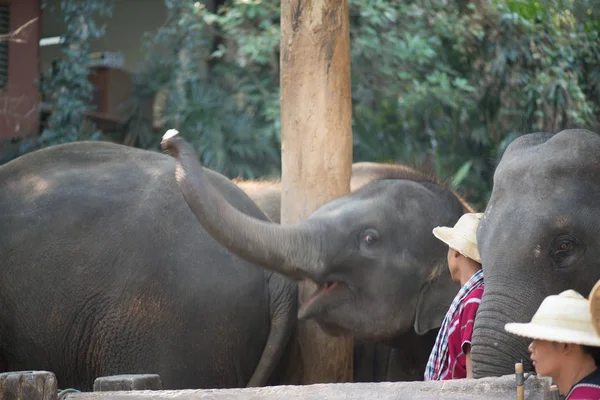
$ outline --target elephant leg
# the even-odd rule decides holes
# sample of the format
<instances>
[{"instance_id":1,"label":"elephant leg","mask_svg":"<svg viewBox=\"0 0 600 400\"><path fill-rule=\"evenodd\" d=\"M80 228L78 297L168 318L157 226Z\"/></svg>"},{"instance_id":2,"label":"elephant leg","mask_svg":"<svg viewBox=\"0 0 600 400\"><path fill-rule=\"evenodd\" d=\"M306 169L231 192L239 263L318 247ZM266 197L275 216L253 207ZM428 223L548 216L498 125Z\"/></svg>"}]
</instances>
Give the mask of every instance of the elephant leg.
<instances>
[{"instance_id":1,"label":"elephant leg","mask_svg":"<svg viewBox=\"0 0 600 400\"><path fill-rule=\"evenodd\" d=\"M289 280L276 273L267 273L271 276L268 279L269 300L270 304L269 310L271 326L265 347L255 370L246 387L266 386L275 368L279 363L291 337L296 325L297 297L297 287L296 283Z\"/></svg>"}]
</instances>

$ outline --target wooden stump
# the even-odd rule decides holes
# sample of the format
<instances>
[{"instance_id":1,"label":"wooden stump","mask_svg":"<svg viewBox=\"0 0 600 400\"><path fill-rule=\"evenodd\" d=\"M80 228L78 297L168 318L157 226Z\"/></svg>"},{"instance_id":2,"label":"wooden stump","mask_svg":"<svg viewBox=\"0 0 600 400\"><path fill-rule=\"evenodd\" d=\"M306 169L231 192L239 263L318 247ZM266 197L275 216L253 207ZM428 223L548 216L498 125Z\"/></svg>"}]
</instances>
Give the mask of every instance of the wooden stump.
<instances>
[{"instance_id":1,"label":"wooden stump","mask_svg":"<svg viewBox=\"0 0 600 400\"><path fill-rule=\"evenodd\" d=\"M57 400L57 379L53 373L44 371L20 371L18 372L9 372L0 374L0 399L5 400L19 400L23 399L32 400Z\"/></svg>"}]
</instances>

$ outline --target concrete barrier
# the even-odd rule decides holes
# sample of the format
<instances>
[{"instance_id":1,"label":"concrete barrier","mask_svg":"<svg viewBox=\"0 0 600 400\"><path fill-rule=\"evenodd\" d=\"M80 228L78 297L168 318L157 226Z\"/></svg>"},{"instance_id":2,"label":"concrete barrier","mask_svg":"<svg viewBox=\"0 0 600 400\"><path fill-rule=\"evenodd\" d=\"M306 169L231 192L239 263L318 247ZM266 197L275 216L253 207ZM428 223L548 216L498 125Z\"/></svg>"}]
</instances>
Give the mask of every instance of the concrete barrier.
<instances>
[{"instance_id":1,"label":"concrete barrier","mask_svg":"<svg viewBox=\"0 0 600 400\"><path fill-rule=\"evenodd\" d=\"M336 384L323 384L300 386L277 386L258 388L207 390L153 391L108 392L84 393L69 394L63 399L68 400L230 400L361 400L369 399L388 400L432 400L437 399L460 400L516 400L516 386L514 374L503 377L453 381L435 382L358 383ZM553 400L550 390L551 379L534 377L525 380L525 400Z\"/></svg>"},{"instance_id":2,"label":"concrete barrier","mask_svg":"<svg viewBox=\"0 0 600 400\"><path fill-rule=\"evenodd\" d=\"M259 388L195 390L130 390L134 389L152 389L160 387L160 378L156 375L124 375L122 376L98 378L96 390L112 389L120 391L99 391L83 393L65 393L60 400L243 400L362 400L367 399L390 400L432 400L437 399L460 400L516 400L516 384L515 375L474 380L466 380L422 382L366 383L326 384L299 386L276 386ZM0 400L20 399L35 400L57 400L57 382L53 373L42 371L0 373ZM525 381L525 400L553 400L550 378L542 378L533 375Z\"/></svg>"}]
</instances>

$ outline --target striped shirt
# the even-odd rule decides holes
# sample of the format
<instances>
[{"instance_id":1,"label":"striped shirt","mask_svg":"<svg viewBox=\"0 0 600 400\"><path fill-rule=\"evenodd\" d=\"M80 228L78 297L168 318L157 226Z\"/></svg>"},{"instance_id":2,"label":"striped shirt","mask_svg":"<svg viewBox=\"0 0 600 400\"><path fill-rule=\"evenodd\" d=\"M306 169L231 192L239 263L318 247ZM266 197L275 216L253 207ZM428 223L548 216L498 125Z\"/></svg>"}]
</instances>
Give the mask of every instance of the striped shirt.
<instances>
[{"instance_id":1,"label":"striped shirt","mask_svg":"<svg viewBox=\"0 0 600 400\"><path fill-rule=\"evenodd\" d=\"M584 378L575 385L573 387L569 392L565 398L565 400L600 400L600 369L596 369L596 370Z\"/></svg>"},{"instance_id":2,"label":"striped shirt","mask_svg":"<svg viewBox=\"0 0 600 400\"><path fill-rule=\"evenodd\" d=\"M450 324L448 336L448 368L440 378L441 380L460 379L467 377L465 347L471 344L474 323L476 314L480 304L484 289L483 285L475 289L464 298L459 307L458 311Z\"/></svg>"}]
</instances>

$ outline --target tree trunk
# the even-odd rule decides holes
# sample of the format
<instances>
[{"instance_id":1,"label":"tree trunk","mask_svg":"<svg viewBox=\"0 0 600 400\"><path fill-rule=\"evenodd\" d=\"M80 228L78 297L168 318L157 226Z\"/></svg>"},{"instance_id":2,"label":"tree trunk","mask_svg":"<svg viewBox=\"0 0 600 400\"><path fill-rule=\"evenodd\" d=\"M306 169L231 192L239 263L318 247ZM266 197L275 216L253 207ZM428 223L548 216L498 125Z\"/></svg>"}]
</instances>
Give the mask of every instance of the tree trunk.
<instances>
[{"instance_id":1,"label":"tree trunk","mask_svg":"<svg viewBox=\"0 0 600 400\"><path fill-rule=\"evenodd\" d=\"M349 193L352 157L350 63L348 0L283 0L281 4L280 83L281 88L282 174L281 224L292 224L305 219L316 209L325 203ZM336 338L328 336L312 321L299 321L297 333L300 349L301 384L353 381L352 360L353 343L351 337ZM315 289L314 283L306 281L300 284L299 298L301 305Z\"/></svg>"}]
</instances>

